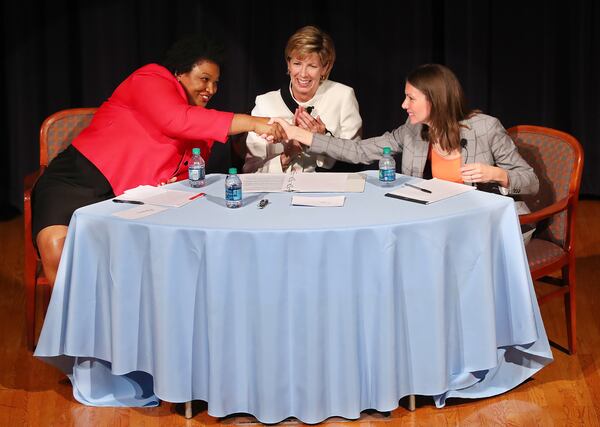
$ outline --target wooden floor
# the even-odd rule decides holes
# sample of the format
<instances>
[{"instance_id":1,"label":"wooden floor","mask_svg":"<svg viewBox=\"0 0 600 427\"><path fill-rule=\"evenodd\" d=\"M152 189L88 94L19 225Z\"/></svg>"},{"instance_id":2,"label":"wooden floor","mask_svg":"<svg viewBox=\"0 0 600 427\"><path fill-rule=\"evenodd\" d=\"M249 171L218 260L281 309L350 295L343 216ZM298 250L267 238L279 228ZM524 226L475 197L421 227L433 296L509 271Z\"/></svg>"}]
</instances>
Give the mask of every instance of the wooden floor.
<instances>
[{"instance_id":1,"label":"wooden floor","mask_svg":"<svg viewBox=\"0 0 600 427\"><path fill-rule=\"evenodd\" d=\"M411 413L406 410L406 402L390 414L366 414L358 420L329 419L326 425L377 425L441 425L549 426L578 425L593 426L600 425L600 201L581 201L578 216L577 239L577 262L578 354L571 357L553 347L555 361L528 381L511 391L499 396L477 400L450 400L446 407L437 410L429 398L417 398L417 411ZM74 400L70 383L59 371L35 358L25 349L22 241L22 218L18 217L0 224L0 426L196 426L220 424L231 425L252 425L250 418L238 417L219 419L208 416L203 402L194 402L194 417L190 420L184 419L182 405L163 402L159 407L146 409L114 408L95 408L83 406ZM562 302L557 300L541 307L547 333L551 340L566 347L566 337ZM280 424L291 425L296 423L292 420Z\"/></svg>"}]
</instances>

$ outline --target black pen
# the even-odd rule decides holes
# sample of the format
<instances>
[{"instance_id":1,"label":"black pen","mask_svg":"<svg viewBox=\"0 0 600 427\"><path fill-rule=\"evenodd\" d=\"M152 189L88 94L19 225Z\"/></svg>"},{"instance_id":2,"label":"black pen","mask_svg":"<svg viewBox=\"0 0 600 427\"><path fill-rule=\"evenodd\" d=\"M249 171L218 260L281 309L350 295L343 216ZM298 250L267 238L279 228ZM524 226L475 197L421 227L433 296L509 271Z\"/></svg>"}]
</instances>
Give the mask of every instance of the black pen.
<instances>
[{"instance_id":1,"label":"black pen","mask_svg":"<svg viewBox=\"0 0 600 427\"><path fill-rule=\"evenodd\" d=\"M403 184L405 185L412 188L419 190L426 193L432 194L432 191L429 190L424 188L419 187L415 185L408 183Z\"/></svg>"},{"instance_id":2,"label":"black pen","mask_svg":"<svg viewBox=\"0 0 600 427\"><path fill-rule=\"evenodd\" d=\"M112 199L113 202L118 203L125 203L132 204L143 205L144 203L145 202L134 200L130 200L116 199Z\"/></svg>"}]
</instances>

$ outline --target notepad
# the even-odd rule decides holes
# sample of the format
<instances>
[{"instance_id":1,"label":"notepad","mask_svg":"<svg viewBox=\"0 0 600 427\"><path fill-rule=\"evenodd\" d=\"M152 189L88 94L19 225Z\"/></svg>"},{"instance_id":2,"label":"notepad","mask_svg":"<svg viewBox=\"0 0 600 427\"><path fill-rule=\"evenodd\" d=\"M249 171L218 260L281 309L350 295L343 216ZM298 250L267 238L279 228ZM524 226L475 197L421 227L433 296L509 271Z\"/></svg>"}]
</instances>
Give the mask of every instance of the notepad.
<instances>
[{"instance_id":1,"label":"notepad","mask_svg":"<svg viewBox=\"0 0 600 427\"><path fill-rule=\"evenodd\" d=\"M385 194L385 196L422 204L429 204L452 197L467 192L475 190L477 187L452 182L435 178L428 180L410 181L410 183L422 188L430 191L431 193L424 192L417 188L406 186L402 186L393 191Z\"/></svg>"}]
</instances>

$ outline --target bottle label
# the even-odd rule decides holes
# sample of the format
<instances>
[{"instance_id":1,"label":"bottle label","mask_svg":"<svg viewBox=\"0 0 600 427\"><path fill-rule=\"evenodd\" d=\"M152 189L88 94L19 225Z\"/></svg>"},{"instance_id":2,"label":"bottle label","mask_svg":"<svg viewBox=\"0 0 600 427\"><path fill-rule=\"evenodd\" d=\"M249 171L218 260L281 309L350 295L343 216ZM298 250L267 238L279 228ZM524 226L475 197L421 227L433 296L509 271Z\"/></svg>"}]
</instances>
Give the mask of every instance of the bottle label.
<instances>
[{"instance_id":1,"label":"bottle label","mask_svg":"<svg viewBox=\"0 0 600 427\"><path fill-rule=\"evenodd\" d=\"M395 175L395 170L393 169L380 169L379 172L379 180L385 182L390 182L395 181L396 176Z\"/></svg>"},{"instance_id":2,"label":"bottle label","mask_svg":"<svg viewBox=\"0 0 600 427\"><path fill-rule=\"evenodd\" d=\"M230 187L226 188L226 200L229 201L241 201L242 199L242 190L241 188L236 186L237 187Z\"/></svg>"},{"instance_id":3,"label":"bottle label","mask_svg":"<svg viewBox=\"0 0 600 427\"><path fill-rule=\"evenodd\" d=\"M203 168L189 168L188 173L189 171L189 179L193 181L197 181L205 179L205 169Z\"/></svg>"}]
</instances>

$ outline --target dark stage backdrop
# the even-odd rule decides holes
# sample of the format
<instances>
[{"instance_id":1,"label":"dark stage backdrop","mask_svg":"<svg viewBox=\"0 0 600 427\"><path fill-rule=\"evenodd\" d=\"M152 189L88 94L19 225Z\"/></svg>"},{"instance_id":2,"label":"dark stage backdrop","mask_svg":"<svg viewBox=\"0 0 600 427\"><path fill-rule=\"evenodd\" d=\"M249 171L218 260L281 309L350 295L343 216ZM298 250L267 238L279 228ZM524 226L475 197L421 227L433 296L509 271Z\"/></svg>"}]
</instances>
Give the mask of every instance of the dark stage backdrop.
<instances>
[{"instance_id":1,"label":"dark stage backdrop","mask_svg":"<svg viewBox=\"0 0 600 427\"><path fill-rule=\"evenodd\" d=\"M450 66L461 79L471 106L499 118L506 128L520 123L548 126L572 133L584 145L586 160L581 194L600 196L599 146L600 130L600 3L594 0L575 0L570 2L524 1L347 0L339 1L253 1L131 0L127 1L23 0L2 2L2 65L0 70L3 138L0 170L2 181L1 207L21 209L23 176L38 167L38 128L45 117L60 109L100 105L123 79L141 65L158 60L170 44L183 35L194 32L213 32L225 40L230 56L222 71L220 89L209 107L239 112L250 111L256 95L277 88L286 78L283 51L287 39L297 28L310 23L321 27L332 35L339 55L330 78L354 87L364 122L363 135L369 138L396 127L407 119L401 107L405 75L417 65L434 61ZM212 171L224 171L230 162L228 146L218 150L208 164Z\"/></svg>"}]
</instances>

